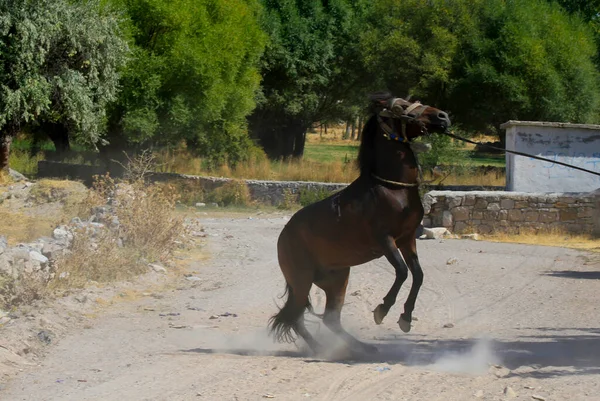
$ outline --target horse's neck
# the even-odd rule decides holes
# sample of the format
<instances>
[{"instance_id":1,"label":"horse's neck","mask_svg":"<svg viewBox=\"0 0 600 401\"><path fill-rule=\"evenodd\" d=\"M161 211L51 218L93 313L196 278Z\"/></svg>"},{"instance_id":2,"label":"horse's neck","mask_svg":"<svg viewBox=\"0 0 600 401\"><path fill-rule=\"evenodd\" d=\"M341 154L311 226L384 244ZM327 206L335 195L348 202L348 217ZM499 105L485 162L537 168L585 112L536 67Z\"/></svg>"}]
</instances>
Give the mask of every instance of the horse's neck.
<instances>
[{"instance_id":1,"label":"horse's neck","mask_svg":"<svg viewBox=\"0 0 600 401\"><path fill-rule=\"evenodd\" d=\"M418 178L418 167L416 159L412 151L409 146L405 146L405 148L400 150L404 155L397 154L397 150L392 151L388 150L376 159L374 174L381 178L397 182L408 183L416 183Z\"/></svg>"}]
</instances>

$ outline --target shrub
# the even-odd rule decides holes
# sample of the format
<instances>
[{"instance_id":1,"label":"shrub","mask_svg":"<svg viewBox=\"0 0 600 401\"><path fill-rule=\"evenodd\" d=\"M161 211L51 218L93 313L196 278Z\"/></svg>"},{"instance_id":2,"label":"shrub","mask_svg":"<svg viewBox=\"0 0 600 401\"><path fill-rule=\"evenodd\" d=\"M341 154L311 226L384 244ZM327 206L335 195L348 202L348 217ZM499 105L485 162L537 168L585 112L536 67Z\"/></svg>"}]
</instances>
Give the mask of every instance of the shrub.
<instances>
[{"instance_id":1,"label":"shrub","mask_svg":"<svg viewBox=\"0 0 600 401\"><path fill-rule=\"evenodd\" d=\"M299 191L298 200L301 206L306 206L324 199L328 197L334 193L334 191L331 191L324 188L304 188Z\"/></svg>"},{"instance_id":2,"label":"shrub","mask_svg":"<svg viewBox=\"0 0 600 401\"><path fill-rule=\"evenodd\" d=\"M245 182L240 180L231 180L207 194L206 198L208 201L217 203L224 206L247 206L252 203L249 189Z\"/></svg>"}]
</instances>

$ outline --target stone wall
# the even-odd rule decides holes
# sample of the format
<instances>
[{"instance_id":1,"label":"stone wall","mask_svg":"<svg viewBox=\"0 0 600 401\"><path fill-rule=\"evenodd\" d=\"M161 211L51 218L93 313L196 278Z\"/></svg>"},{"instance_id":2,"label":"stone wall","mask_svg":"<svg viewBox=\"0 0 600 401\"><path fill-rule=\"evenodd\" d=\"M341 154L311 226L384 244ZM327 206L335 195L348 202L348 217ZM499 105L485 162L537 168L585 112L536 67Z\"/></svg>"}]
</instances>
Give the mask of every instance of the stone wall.
<instances>
[{"instance_id":1,"label":"stone wall","mask_svg":"<svg viewBox=\"0 0 600 401\"><path fill-rule=\"evenodd\" d=\"M288 181L243 180L248 186L252 200L276 206L284 202L285 193L297 194L301 191L316 191L333 192L344 188L348 185L344 183L332 183ZM107 173L106 169L99 167L78 165L49 161L39 161L38 166L38 177L55 178L69 178L83 181L87 185L91 185L93 175L101 175ZM199 176L171 173L150 173L149 178L153 181L165 182L174 181L184 181L195 187L201 188L206 191L211 191L231 181L231 179L226 178ZM472 186L444 186L445 190L496 190L505 189L502 187ZM119 177L122 172L115 166L109 173L114 177Z\"/></svg>"},{"instance_id":2,"label":"stone wall","mask_svg":"<svg viewBox=\"0 0 600 401\"><path fill-rule=\"evenodd\" d=\"M557 229L575 233L591 233L600 232L600 193L566 193L533 193L474 191L470 192L432 191L424 195L425 218L424 227L444 227L454 233L462 233L469 232L485 234L497 232L520 232L543 229Z\"/></svg>"}]
</instances>

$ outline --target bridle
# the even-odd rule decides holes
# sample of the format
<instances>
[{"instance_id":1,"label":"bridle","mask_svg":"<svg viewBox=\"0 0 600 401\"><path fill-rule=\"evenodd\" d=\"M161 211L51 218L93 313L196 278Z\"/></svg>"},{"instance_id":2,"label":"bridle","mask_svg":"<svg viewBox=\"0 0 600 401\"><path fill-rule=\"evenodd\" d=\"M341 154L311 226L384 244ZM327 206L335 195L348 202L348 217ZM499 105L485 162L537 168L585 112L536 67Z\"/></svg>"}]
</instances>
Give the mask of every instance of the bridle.
<instances>
[{"instance_id":1,"label":"bridle","mask_svg":"<svg viewBox=\"0 0 600 401\"><path fill-rule=\"evenodd\" d=\"M385 108L377 114L377 120L383 132L383 136L390 140L409 143L409 139L406 134L406 128L407 124L418 124L421 128L421 133L424 135L429 134L424 123L418 119L429 106L421 104L420 102L415 102L406 108L402 107L401 103L406 102L404 99L398 98L391 98ZM395 125L395 120L400 120L402 137L396 134ZM391 126L386 123L382 118L391 118Z\"/></svg>"},{"instance_id":2,"label":"bridle","mask_svg":"<svg viewBox=\"0 0 600 401\"><path fill-rule=\"evenodd\" d=\"M377 120L385 138L389 140L393 140L404 143L409 144L410 141L406 134L406 128L407 124L418 124L421 128L421 132L424 136L428 134L426 126L422 121L418 120L421 115L429 106L421 104L420 102L415 102L406 108L402 107L402 103L407 102L403 99L399 98L391 98L386 105L377 115ZM374 178L381 182L401 187L418 187L420 183L407 183L394 181L385 179L375 174L371 174ZM400 119L402 138L397 134L395 128L395 121ZM391 119L391 126L386 123L382 118L387 118ZM422 173L419 165L419 174L422 178Z\"/></svg>"}]
</instances>

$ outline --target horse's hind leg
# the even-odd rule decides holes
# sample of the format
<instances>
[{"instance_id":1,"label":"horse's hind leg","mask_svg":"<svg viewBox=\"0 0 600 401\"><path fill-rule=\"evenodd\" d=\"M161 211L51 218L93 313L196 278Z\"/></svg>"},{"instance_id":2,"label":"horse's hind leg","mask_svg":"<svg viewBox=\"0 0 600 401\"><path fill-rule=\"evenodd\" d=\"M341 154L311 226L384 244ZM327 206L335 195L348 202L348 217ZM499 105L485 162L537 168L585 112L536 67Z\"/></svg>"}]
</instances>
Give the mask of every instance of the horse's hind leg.
<instances>
[{"instance_id":1,"label":"horse's hind leg","mask_svg":"<svg viewBox=\"0 0 600 401\"><path fill-rule=\"evenodd\" d=\"M316 353L321 349L319 344L308 331L305 326L304 319L304 311L310 306L309 299L309 294L314 278L314 269L310 267L306 260L306 255L297 247L290 246L289 236L286 232L281 234L278 244L278 254L280 267L286 281L288 297L284 305L277 314L270 319L270 330L277 340L281 342L295 342L293 332L297 334L304 339L311 349Z\"/></svg>"},{"instance_id":2,"label":"horse's hind leg","mask_svg":"<svg viewBox=\"0 0 600 401\"><path fill-rule=\"evenodd\" d=\"M393 238L390 237L383 241L384 254L389 262L394 267L396 275L394 283L386 295L383 299L383 304L378 305L374 311L374 319L376 324L381 324L384 318L395 303L399 292L402 285L408 276L408 267L399 251Z\"/></svg>"},{"instance_id":3,"label":"horse's hind leg","mask_svg":"<svg viewBox=\"0 0 600 401\"><path fill-rule=\"evenodd\" d=\"M423 282L423 272L419 262L416 250L416 240L413 238L408 244L401 246L401 251L411 272L413 279L410 291L404 306L404 312L400 317L398 323L400 327L405 333L411 330L412 314L420 288Z\"/></svg>"},{"instance_id":4,"label":"horse's hind leg","mask_svg":"<svg viewBox=\"0 0 600 401\"><path fill-rule=\"evenodd\" d=\"M341 311L344 303L350 268L343 268L345 269L336 270L328 273L318 281L314 283L326 292L326 302L325 311L323 317L323 321L328 328L343 339L349 346L358 348L363 352L377 352L377 348L373 346L364 343L358 340L348 333L341 325Z\"/></svg>"}]
</instances>

